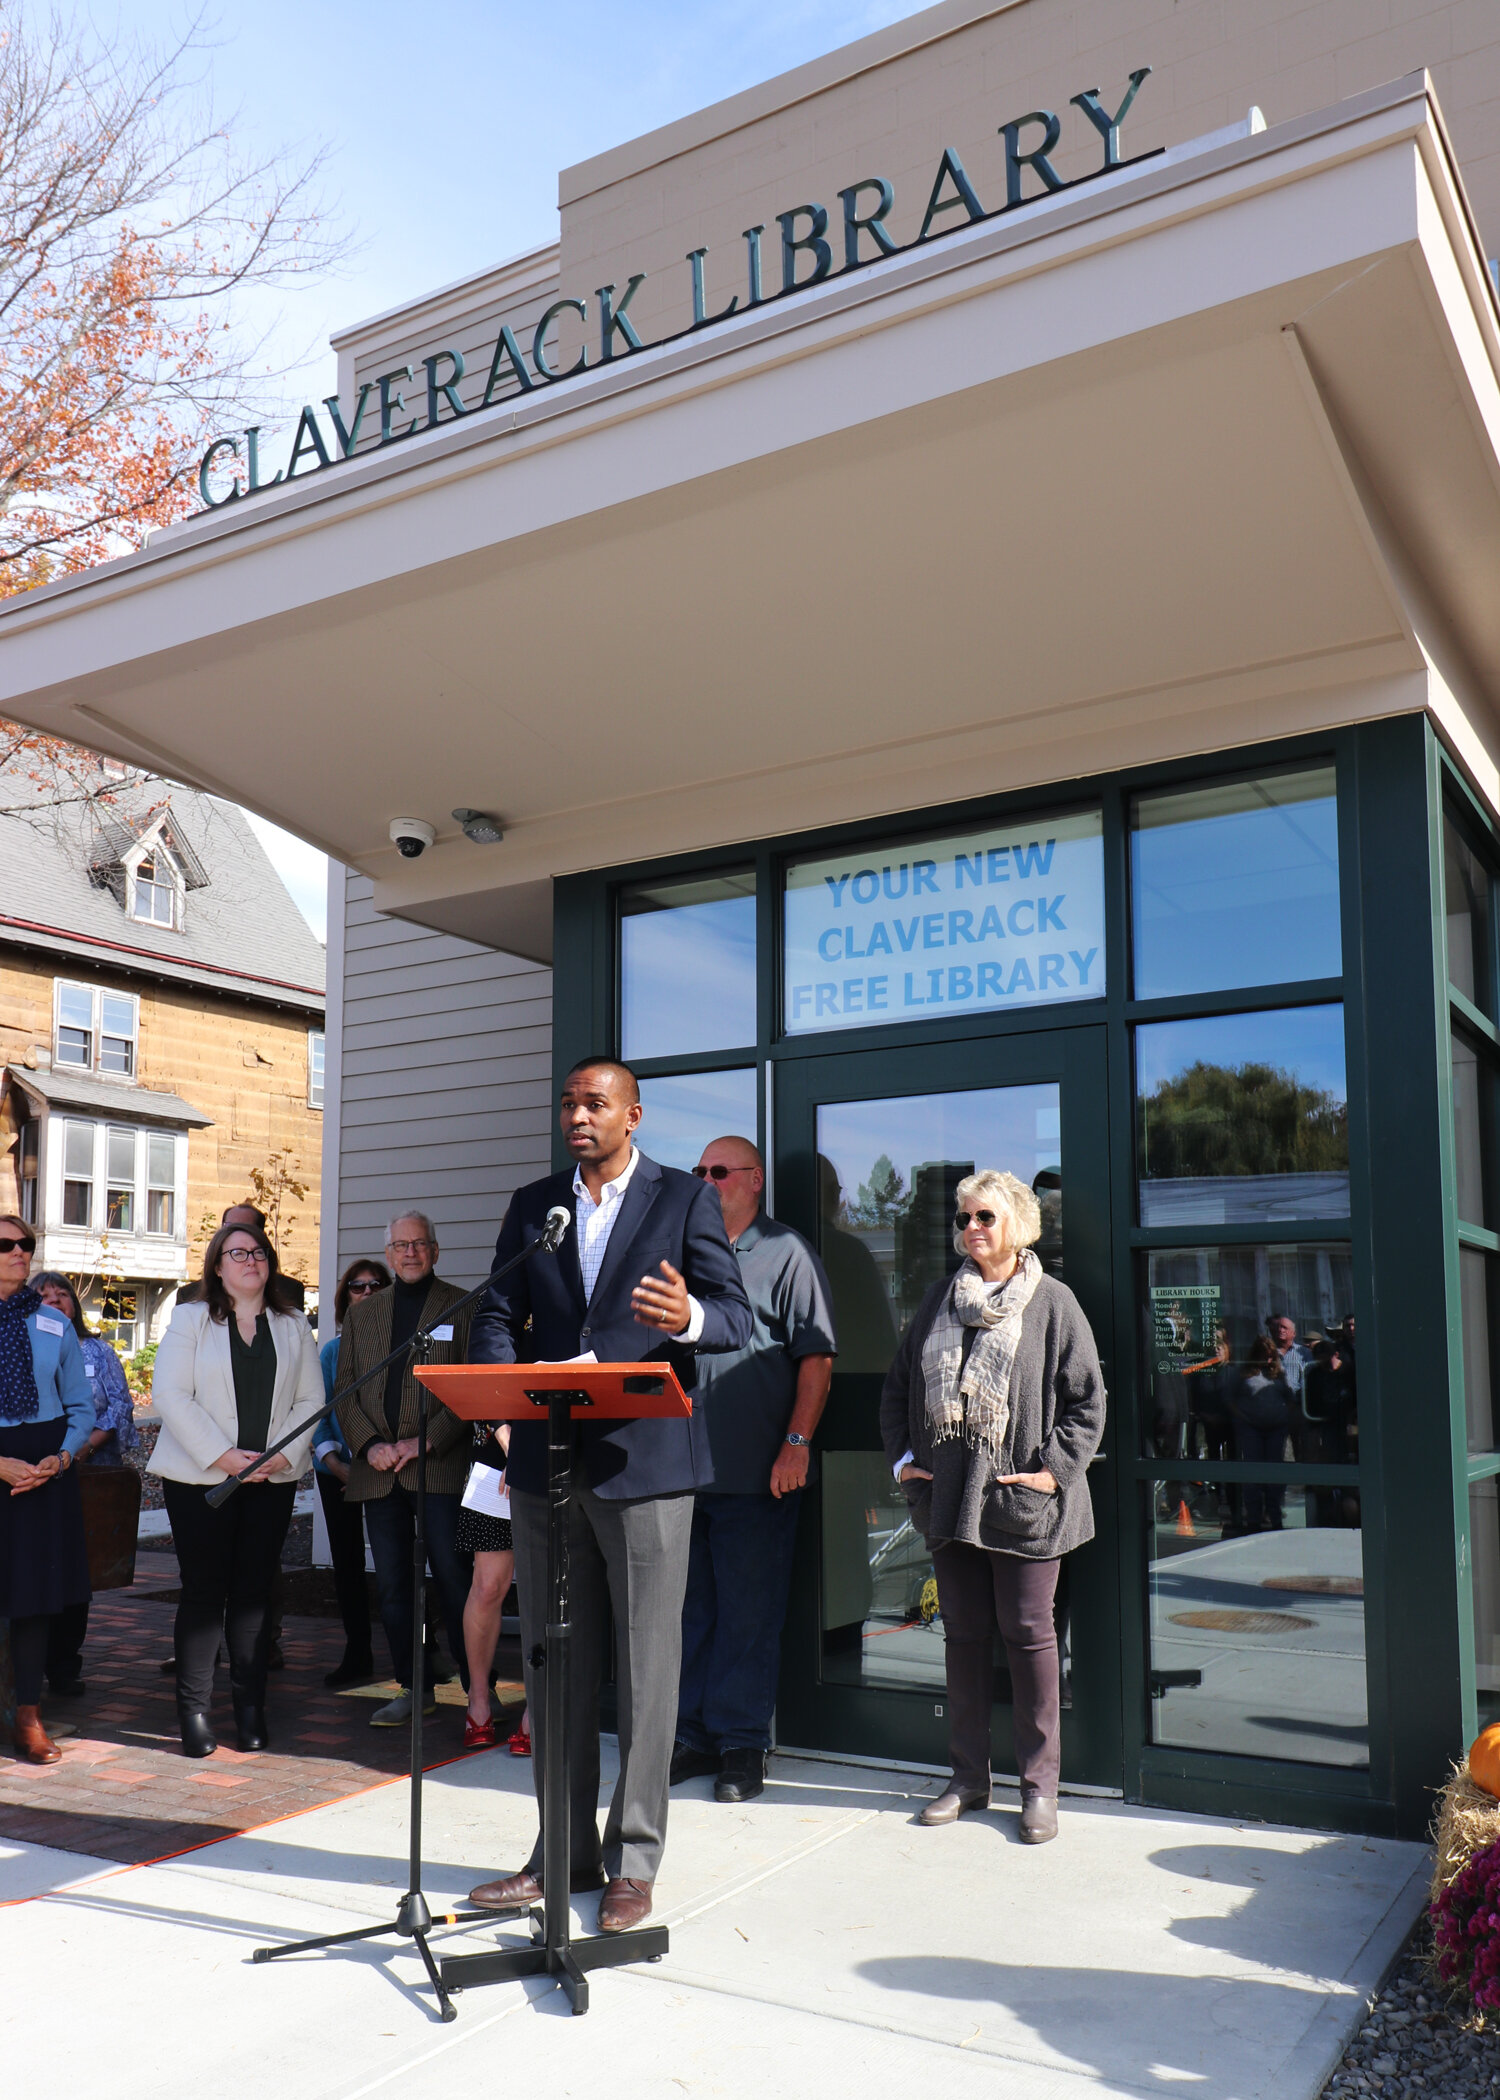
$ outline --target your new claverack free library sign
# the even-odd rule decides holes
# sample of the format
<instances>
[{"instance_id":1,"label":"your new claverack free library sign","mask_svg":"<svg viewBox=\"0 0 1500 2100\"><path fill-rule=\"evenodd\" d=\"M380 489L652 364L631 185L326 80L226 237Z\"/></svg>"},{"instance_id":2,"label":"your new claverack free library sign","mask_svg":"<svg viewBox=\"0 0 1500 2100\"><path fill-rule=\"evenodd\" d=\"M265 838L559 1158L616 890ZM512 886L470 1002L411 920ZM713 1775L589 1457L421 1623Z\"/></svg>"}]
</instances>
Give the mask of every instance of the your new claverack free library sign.
<instances>
[{"instance_id":1,"label":"your new claverack free library sign","mask_svg":"<svg viewBox=\"0 0 1500 2100\"><path fill-rule=\"evenodd\" d=\"M1053 110L1037 109L997 127L1004 146L1005 203L987 210L955 149L943 149L918 233L911 243L897 243L887 229L896 194L885 176L864 176L839 192L840 233L831 234L829 207L809 201L777 214L780 283L767 291L767 226L745 228L746 286L714 314L707 311L704 247L687 254L692 319L685 328L657 339L661 344L721 323L731 316L914 248L968 225L1008 213L1152 155L1120 157L1120 127L1151 67L1134 70L1114 112L1103 106L1098 88L1081 91L1069 100L1102 143L1102 164L1070 182L1059 176L1051 160L1062 138L1062 119ZM419 360L423 379L410 362L361 384L347 421L337 393L323 401L327 432L310 404L301 409L285 469L262 476L259 426L211 443L200 461L197 486L209 511L270 486L340 464L354 453L370 419L378 418L377 449L583 372L646 348L627 311L647 273L632 274L621 296L613 283L595 290L598 350L591 361L586 343L568 366L556 365L556 330L564 314L574 313L587 329L591 310L584 300L569 295L552 302L537 320L526 351L510 326L502 326L493 347L484 394L476 405L465 404L458 389L468 367L457 346L440 346ZM835 268L835 240L843 255Z\"/></svg>"},{"instance_id":2,"label":"your new claverack free library sign","mask_svg":"<svg viewBox=\"0 0 1500 2100\"><path fill-rule=\"evenodd\" d=\"M1102 820L1097 810L1037 821L1026 817L918 843L881 844L790 865L785 876L784 1027L793 1034L1103 997L1105 991Z\"/></svg>"}]
</instances>

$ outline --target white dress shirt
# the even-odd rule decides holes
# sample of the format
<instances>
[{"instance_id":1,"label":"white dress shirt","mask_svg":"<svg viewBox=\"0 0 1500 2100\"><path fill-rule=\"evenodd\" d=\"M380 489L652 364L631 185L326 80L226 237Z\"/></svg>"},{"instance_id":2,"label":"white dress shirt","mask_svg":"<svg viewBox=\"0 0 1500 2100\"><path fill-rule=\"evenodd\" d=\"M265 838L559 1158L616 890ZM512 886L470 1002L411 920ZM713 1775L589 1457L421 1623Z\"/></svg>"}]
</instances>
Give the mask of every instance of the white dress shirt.
<instances>
[{"instance_id":1,"label":"white dress shirt","mask_svg":"<svg viewBox=\"0 0 1500 2100\"><path fill-rule=\"evenodd\" d=\"M632 1145L628 1165L616 1179L603 1184L597 1204L586 1187L579 1167L574 1169L573 1190L576 1201L577 1244L586 1303L591 1300L612 1231L620 1213L626 1191L638 1165L639 1151ZM705 1314L699 1301L689 1293L689 1317L687 1325L673 1338L690 1345L702 1335Z\"/></svg>"}]
</instances>

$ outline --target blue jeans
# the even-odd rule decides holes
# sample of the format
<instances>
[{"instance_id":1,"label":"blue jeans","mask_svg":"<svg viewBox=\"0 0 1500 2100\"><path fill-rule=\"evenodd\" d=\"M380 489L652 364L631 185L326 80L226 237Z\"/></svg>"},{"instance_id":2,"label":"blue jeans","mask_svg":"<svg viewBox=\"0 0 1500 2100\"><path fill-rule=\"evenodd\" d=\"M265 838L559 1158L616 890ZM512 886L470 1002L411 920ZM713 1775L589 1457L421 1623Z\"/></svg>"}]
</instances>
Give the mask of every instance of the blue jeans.
<instances>
[{"instance_id":1,"label":"blue jeans","mask_svg":"<svg viewBox=\"0 0 1500 2100\"><path fill-rule=\"evenodd\" d=\"M393 1482L390 1495L361 1504L375 1568L379 1611L390 1648L393 1671L403 1688L411 1685L414 1587L413 1558L416 1494ZM427 1560L442 1607L449 1646L466 1688L468 1680L462 1618L472 1575L470 1560L456 1549L455 1538L460 1496L428 1492L426 1499Z\"/></svg>"},{"instance_id":2,"label":"blue jeans","mask_svg":"<svg viewBox=\"0 0 1500 2100\"><path fill-rule=\"evenodd\" d=\"M700 1494L695 1501L683 1619L683 1649L676 1737L679 1744L701 1751L768 1748L780 1665L780 1641L788 1603L796 1529L802 1493L776 1498L769 1494Z\"/></svg>"}]
</instances>

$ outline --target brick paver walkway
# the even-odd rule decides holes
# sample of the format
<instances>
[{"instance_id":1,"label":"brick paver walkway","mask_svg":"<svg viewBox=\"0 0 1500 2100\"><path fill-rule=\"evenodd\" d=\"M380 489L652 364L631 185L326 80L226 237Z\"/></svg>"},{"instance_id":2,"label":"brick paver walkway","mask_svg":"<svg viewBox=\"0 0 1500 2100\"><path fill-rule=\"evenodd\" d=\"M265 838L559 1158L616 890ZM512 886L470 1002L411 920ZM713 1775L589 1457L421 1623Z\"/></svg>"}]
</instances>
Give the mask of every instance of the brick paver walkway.
<instances>
[{"instance_id":1,"label":"brick paver walkway","mask_svg":"<svg viewBox=\"0 0 1500 2100\"><path fill-rule=\"evenodd\" d=\"M287 1617L282 1635L287 1667L270 1678L267 1707L272 1750L259 1755L236 1751L226 1670L217 1672L215 1714L222 1745L210 1760L184 1758L176 1729L173 1683L159 1668L171 1645L176 1568L171 1554L141 1554L135 1587L95 1598L84 1659L87 1693L79 1699L44 1703L43 1718L71 1726L58 1766L32 1767L0 1752L0 1835L131 1865L165 1857L352 1794L408 1771L407 1732L370 1728L371 1696L330 1692L321 1681L342 1653L342 1628L333 1620ZM440 1689L440 1713L426 1725L427 1768L462 1755L463 1707L457 1684ZM500 1695L512 1715L519 1713L520 1686L501 1684Z\"/></svg>"}]
</instances>

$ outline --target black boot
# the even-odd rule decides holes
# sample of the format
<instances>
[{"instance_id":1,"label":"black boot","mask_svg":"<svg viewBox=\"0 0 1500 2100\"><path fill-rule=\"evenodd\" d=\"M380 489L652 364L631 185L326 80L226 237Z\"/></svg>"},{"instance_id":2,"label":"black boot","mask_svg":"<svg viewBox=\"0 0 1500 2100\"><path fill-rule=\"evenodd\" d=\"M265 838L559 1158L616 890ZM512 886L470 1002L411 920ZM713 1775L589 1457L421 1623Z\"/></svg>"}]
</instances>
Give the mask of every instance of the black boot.
<instances>
[{"instance_id":1,"label":"black boot","mask_svg":"<svg viewBox=\"0 0 1500 2100\"><path fill-rule=\"evenodd\" d=\"M264 1752L269 1746L269 1741L263 1704L252 1695L234 1692L233 1701L239 1747L242 1752Z\"/></svg>"},{"instance_id":2,"label":"black boot","mask_svg":"<svg viewBox=\"0 0 1500 2100\"><path fill-rule=\"evenodd\" d=\"M757 1797L764 1791L765 1781L766 1753L760 1749L736 1748L725 1751L714 1791L714 1799L721 1803L734 1803L747 1801Z\"/></svg>"},{"instance_id":3,"label":"black boot","mask_svg":"<svg viewBox=\"0 0 1500 2100\"><path fill-rule=\"evenodd\" d=\"M338 1667L324 1676L325 1687L335 1689L370 1682L376 1675L373 1658L368 1652L361 1656L351 1656L346 1649L345 1656Z\"/></svg>"},{"instance_id":4,"label":"black boot","mask_svg":"<svg viewBox=\"0 0 1500 2100\"><path fill-rule=\"evenodd\" d=\"M195 1758L204 1758L212 1756L218 1746L210 1718L205 1712L180 1710L178 1716L184 1755Z\"/></svg>"}]
</instances>

